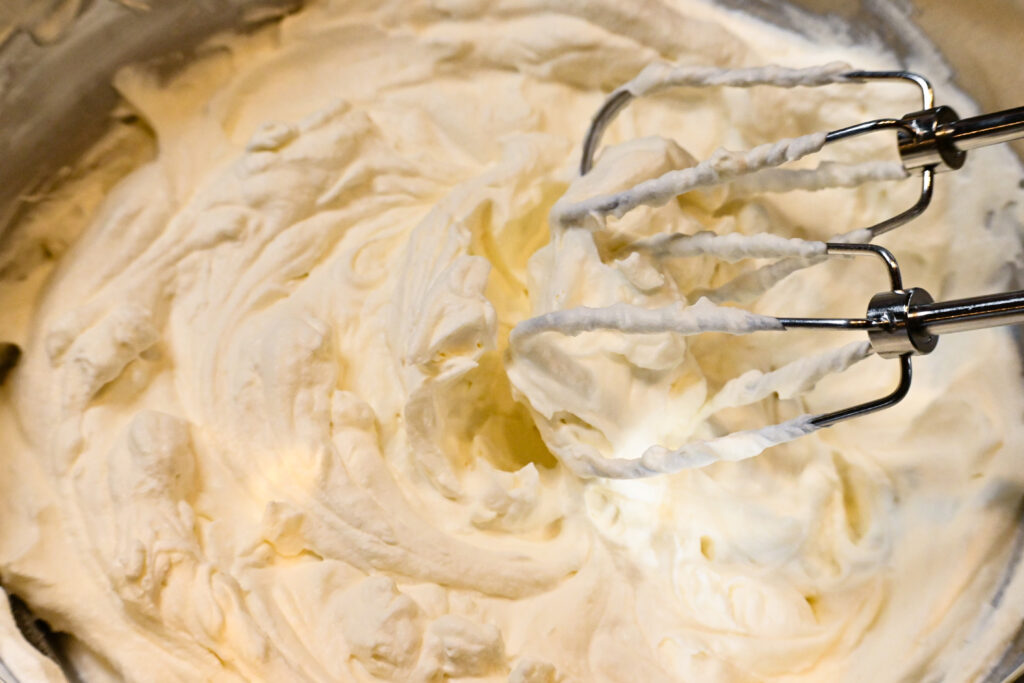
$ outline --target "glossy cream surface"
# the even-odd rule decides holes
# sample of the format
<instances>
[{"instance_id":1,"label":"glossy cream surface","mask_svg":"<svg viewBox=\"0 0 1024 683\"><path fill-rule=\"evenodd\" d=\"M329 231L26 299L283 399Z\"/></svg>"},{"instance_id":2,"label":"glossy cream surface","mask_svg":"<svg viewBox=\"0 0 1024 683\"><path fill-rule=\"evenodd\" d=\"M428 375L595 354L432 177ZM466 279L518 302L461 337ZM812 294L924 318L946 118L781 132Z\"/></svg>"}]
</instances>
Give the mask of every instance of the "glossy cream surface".
<instances>
[{"instance_id":1,"label":"glossy cream surface","mask_svg":"<svg viewBox=\"0 0 1024 683\"><path fill-rule=\"evenodd\" d=\"M713 155L920 108L907 86L841 84L792 90L672 89L635 103L609 128L596 168L581 180L576 173L584 127L607 93L657 61L720 66L807 66L841 60L862 68L891 68L897 61L878 47L849 48L837 37L810 41L694 0L552 2L547 0L316 3L251 35L218 38L183 70L137 65L118 74L123 123L59 188L28 211L7 254L0 284L0 338L21 344L25 355L0 392L0 582L70 638L68 655L85 681L656 681L737 682L979 680L1022 620L1023 588L1002 578L1013 545L1024 476L1024 403L1017 346L1005 330L949 336L918 362L912 394L895 409L817 432L736 462L687 461L677 473L625 481L593 476L577 456L610 462L858 403L890 390L896 366L872 356L810 388L808 379L866 354L859 335L766 331L743 335L536 329L535 316L620 304L649 309L694 304L703 296L762 315L858 315L886 282L881 265L867 258L823 260L759 293L753 273L764 260L655 250L663 233L764 233L822 241L884 219L914 202L917 180L897 181L890 163L862 186L816 192L759 192L779 182L708 188L575 228L548 223L555 203L615 192ZM1005 290L1021 260L1020 168L1007 148L976 151L961 172L940 176L935 204L923 218L879 241L899 255L906 281L944 298ZM22 643L0 613L0 658L26 680L57 675ZM892 139L877 135L824 150L824 160L894 162ZM836 350L781 377L762 402L736 407L765 372ZM972 110L940 73L936 85L946 102ZM792 258L821 260L819 247L800 247Z\"/></svg>"}]
</instances>

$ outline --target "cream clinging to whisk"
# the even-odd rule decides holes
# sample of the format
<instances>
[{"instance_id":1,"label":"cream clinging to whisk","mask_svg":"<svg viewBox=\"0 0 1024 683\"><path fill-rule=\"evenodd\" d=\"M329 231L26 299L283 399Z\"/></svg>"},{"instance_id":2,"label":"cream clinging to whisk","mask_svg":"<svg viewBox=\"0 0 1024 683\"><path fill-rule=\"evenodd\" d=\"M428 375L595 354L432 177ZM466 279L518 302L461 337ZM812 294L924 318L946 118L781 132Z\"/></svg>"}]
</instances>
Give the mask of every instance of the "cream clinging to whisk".
<instances>
[{"instance_id":1,"label":"cream clinging to whisk","mask_svg":"<svg viewBox=\"0 0 1024 683\"><path fill-rule=\"evenodd\" d=\"M626 189L582 198L579 187L556 203L549 216L555 245L562 231L576 229L601 230L609 218L620 218L641 206L656 208L688 192L747 178L745 192L762 188L777 192L854 186L871 181L904 179L908 166L922 171L923 183L918 203L884 222L852 231L830 244L772 237L764 234L734 235L666 233L628 243L620 250L653 253L658 259L710 256L732 262L748 258L778 259L776 263L756 269L748 279L740 278L718 290L714 302L704 293L692 307L681 303L656 310L619 302L602 308L582 307L544 313L519 324L508 338L514 351L524 338L546 331L570 335L599 330L629 334L725 332L731 334L798 328L851 329L867 330L871 343L857 345L857 361L874 351L885 357L900 357L900 382L889 395L801 421L808 431L895 405L907 394L911 380L910 355L932 352L939 333L1024 321L1024 291L936 304L925 290L904 288L896 259L888 250L863 244L919 215L931 200L934 172L962 166L966 152L957 145L981 146L1024 136L1024 107L961 121L949 107L935 107L894 119L883 119L759 145L747 151L731 152L720 148L707 159L632 185ZM863 319L777 318L758 316L718 304L731 298L747 300L803 268L819 263L825 255L865 253L880 257L888 269L892 290L874 296ZM838 62L816 67L792 69L775 66L739 69L652 64L633 80L615 90L595 116L585 138L580 166L583 176L590 172L594 154L607 125L633 98L676 87L817 87L853 81L884 79L911 81L921 89L924 105L932 104L931 84L912 72L862 72ZM744 442L748 458L801 432L781 427L789 422L686 445L674 450L651 446L638 458L613 458L603 476L647 476L715 462L723 457L714 444ZM898 130L902 163L884 162L849 164L826 162L811 170L794 171L776 168L820 151L828 143L888 128ZM847 369L852 362L848 347L838 355L849 362L789 363L784 374L806 373L805 390L827 375ZM652 453L659 453L660 468L651 464Z\"/></svg>"}]
</instances>

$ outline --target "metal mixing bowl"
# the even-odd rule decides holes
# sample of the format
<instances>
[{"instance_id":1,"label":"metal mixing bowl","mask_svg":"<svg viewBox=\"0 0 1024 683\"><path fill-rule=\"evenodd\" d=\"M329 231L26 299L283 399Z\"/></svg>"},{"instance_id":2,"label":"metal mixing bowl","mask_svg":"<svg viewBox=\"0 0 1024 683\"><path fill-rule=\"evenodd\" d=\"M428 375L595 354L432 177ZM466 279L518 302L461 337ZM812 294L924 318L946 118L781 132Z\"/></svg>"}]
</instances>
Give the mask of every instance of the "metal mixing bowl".
<instances>
[{"instance_id":1,"label":"metal mixing bowl","mask_svg":"<svg viewBox=\"0 0 1024 683\"><path fill-rule=\"evenodd\" d=\"M123 64L155 58L186 62L191 51L211 34L228 29L247 30L298 9L303 0L11 0L0 0L0 264L12 227L33 197L59 176L58 171L87 149L105 129L118 99L110 84L114 71ZM1024 101L1024 71L1007 67L1019 52L1019 37L1024 35L1024 0L858 0L716 0L721 3L794 30L808 25L808 17L829 22L843 21L854 40L881 40L906 59L923 38L941 46L959 85L988 110L1008 108ZM1024 667L1024 626L1005 653L992 667L984 683L1013 680ZM1018 534L1003 584L1018 571L1024 548L1024 531ZM901 19L909 14L919 29L909 29ZM996 606L1002 597L1001 586L990 602ZM1024 145L1017 144L1017 152L1024 157Z\"/></svg>"}]
</instances>

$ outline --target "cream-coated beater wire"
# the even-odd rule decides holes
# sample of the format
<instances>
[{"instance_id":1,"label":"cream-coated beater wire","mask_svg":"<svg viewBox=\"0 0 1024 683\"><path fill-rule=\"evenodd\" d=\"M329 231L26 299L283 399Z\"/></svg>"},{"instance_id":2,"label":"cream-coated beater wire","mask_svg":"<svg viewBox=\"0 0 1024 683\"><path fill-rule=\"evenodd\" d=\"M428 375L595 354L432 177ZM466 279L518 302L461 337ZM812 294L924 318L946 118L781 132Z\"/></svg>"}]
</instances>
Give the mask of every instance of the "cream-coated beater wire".
<instances>
[{"instance_id":1,"label":"cream-coated beater wire","mask_svg":"<svg viewBox=\"0 0 1024 683\"><path fill-rule=\"evenodd\" d=\"M764 191L781 192L857 186L866 182L903 179L908 175L899 163L883 162L852 164L824 162L814 169L788 170L777 167L816 153L830 140L830 133L815 133L739 151L720 150L693 167L672 171L619 192L600 195L576 202L559 201L550 213L552 230L599 229L607 216L620 217L642 205L658 207L684 192L734 181L733 195ZM530 339L545 333L576 335L601 330L629 334L670 333L688 335L712 331L736 334L786 329L779 319L721 305L730 289L726 285L715 297L653 309L621 303L599 308L577 307L544 313L520 323L510 333L509 344L513 352L521 351ZM583 475L619 478L635 478L670 473L726 459L735 460L755 456L767 448L807 434L832 422L820 420L823 416L804 415L782 423L705 440L690 441L675 449L652 445L636 458L604 458L579 443L564 450L571 467ZM822 242L764 234L746 235L703 232L691 235L671 233L638 240L622 249L626 252L646 252L658 258L713 257L732 262L754 258L776 260L758 271L762 277L745 280L746 289L757 297L785 276L824 259L829 246ZM770 84L786 87L822 85L848 80L849 65L832 64L808 69L765 68L736 70L695 67L652 66L610 96L588 134L581 171L586 174L604 126L632 97L679 85L721 85L744 86ZM699 410L703 420L724 408L748 405L773 395L795 398L831 374L843 371L872 354L869 342L859 342L791 362L770 372L752 370L728 382ZM840 130L839 139L872 130L871 125ZM852 241L868 241L873 232L863 229L846 235ZM897 125L890 121L878 121L873 126ZM909 359L904 364L909 378Z\"/></svg>"},{"instance_id":2,"label":"cream-coated beater wire","mask_svg":"<svg viewBox=\"0 0 1024 683\"><path fill-rule=\"evenodd\" d=\"M856 71L841 62L799 69L774 66L734 69L700 66L675 66L659 62L648 66L633 79L614 91L596 114L585 137L580 164L581 176L589 173L606 126L635 98L675 87L809 87L873 80L905 80L921 91L922 111L899 118L879 119L766 144L742 151L717 150L711 157L688 168L673 170L623 190L571 202L563 198L550 210L551 231L602 229L608 216L620 218L640 206L658 207L692 190L730 183L731 198L759 192L812 191L908 178L910 168L922 172L919 199L907 209L875 225L851 231L827 243L761 234L665 234L641 239L617 249L622 253L644 252L656 259L707 256L730 262L757 258L774 260L718 286L698 292L695 305L680 303L653 309L622 303L596 308L582 306L542 313L515 326L509 338L513 354L535 337L549 332L573 336L599 330L628 334L721 332L735 334L799 328L867 330L870 339L794 361L768 373L754 369L726 383L698 412L697 419L705 419L726 408L748 405L773 395L795 398L832 373L842 372L875 352L886 358L899 357L900 381L890 395L818 416L805 415L781 423L704 440L692 440L675 449L654 445L635 458L604 458L582 443L561 444L568 464L582 474L616 478L635 478L670 473L723 460L739 460L839 421L889 407L904 398L911 384L911 354L929 352L935 345L934 333L921 321L934 319L951 331L1024 321L1024 291L934 304L926 291L915 289L904 291L898 265L887 249L868 244L875 237L913 220L929 206L933 195L935 170L960 168L967 150L1024 136L1024 107L961 120L950 107L934 107L934 93L927 79L904 71ZM787 276L833 255L873 254L882 259L889 271L891 290L873 298L865 319L775 318L721 305L725 302L749 303ZM827 161L810 170L777 168L819 152L827 144L882 130L897 130L901 162L846 164Z\"/></svg>"}]
</instances>

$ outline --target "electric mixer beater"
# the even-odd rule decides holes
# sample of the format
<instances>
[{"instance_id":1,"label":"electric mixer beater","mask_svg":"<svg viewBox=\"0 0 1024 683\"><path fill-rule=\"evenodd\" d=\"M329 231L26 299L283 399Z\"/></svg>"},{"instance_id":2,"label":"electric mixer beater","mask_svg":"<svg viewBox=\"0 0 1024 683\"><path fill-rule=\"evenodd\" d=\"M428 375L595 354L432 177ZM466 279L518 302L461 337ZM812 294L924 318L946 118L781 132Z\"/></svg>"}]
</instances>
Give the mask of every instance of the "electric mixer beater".
<instances>
[{"instance_id":1,"label":"electric mixer beater","mask_svg":"<svg viewBox=\"0 0 1024 683\"><path fill-rule=\"evenodd\" d=\"M866 331L869 341L824 353L768 373L754 372L727 383L705 413L766 398L800 371L805 390L827 375L844 370L872 353L900 361L898 386L886 396L832 412L804 416L761 429L737 432L706 441L691 441L674 450L654 445L637 458L597 458L584 454L569 461L580 473L617 478L642 477L756 455L769 447L845 420L895 405L906 396L911 384L911 357L934 351L940 334L1024 322L1024 290L936 303L922 288L905 288L896 258L890 251L869 241L912 220L925 211L932 199L936 173L961 168L969 150L1024 137L1024 107L962 119L948 106L935 106L932 86L922 75L902 71L859 71L839 62L817 67L794 69L775 66L739 69L654 64L612 93L595 116L585 138L580 166L581 177L589 173L604 130L632 99L673 87L750 87L760 85L790 88L884 80L906 81L920 89L922 109L898 118L884 118L759 146L743 152L719 150L709 159L613 193L588 197L580 201L559 200L551 212L552 223L562 229L600 229L604 217L620 217L642 205L657 207L689 191L727 183L746 184L748 190L781 191L850 187L874 180L894 180L920 173L922 186L916 202L906 210L879 223L821 242L760 234L663 234L627 245L628 251L653 251L672 258L706 255L730 261L752 258L779 259L755 273L758 290L762 292L791 273L832 256L874 255L887 268L890 288L872 297L863 318L801 318L764 316L717 303L733 299L728 286L706 293L695 304L649 309L621 303L601 308L580 307L546 313L519 323L509 338L514 349L542 331L573 335L594 330L612 330L629 334L672 332L683 335L713 332L735 334L800 328ZM777 168L842 140L882 130L895 130L901 162L823 163L813 170Z\"/></svg>"}]
</instances>

